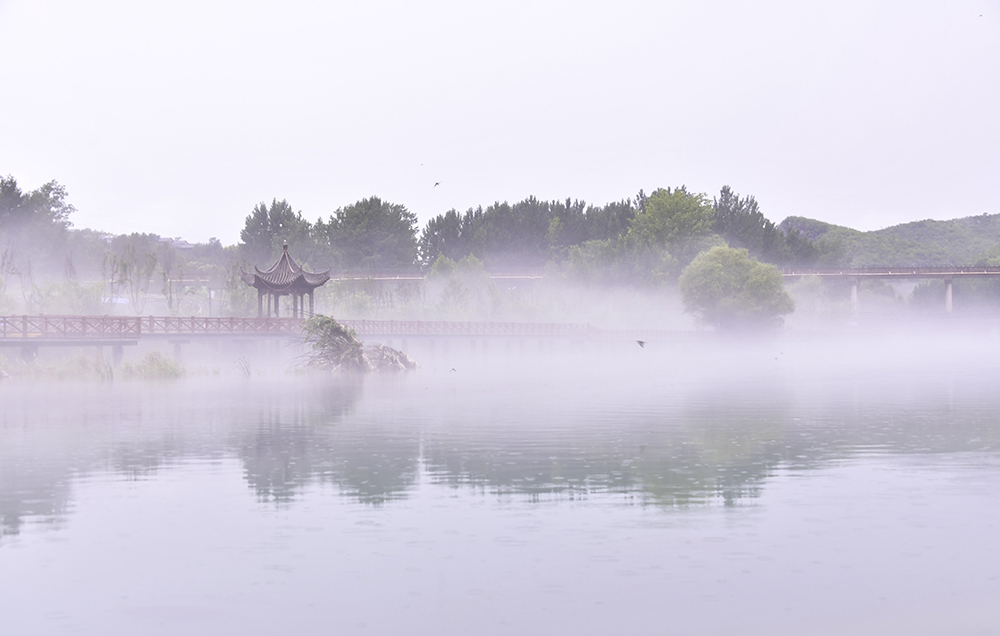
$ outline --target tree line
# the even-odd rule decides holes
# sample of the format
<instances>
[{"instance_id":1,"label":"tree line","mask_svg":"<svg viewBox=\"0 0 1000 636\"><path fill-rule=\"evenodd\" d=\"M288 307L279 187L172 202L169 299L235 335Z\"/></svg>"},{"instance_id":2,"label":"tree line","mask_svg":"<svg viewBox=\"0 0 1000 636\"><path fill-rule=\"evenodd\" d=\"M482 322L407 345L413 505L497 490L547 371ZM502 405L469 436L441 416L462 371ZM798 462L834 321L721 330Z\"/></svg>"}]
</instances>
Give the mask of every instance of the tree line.
<instances>
[{"instance_id":1,"label":"tree line","mask_svg":"<svg viewBox=\"0 0 1000 636\"><path fill-rule=\"evenodd\" d=\"M301 259L315 267L360 270L418 267L428 269L441 257L455 261L472 256L490 268L529 267L537 269L553 262L580 276L621 282L676 278L681 270L696 254L720 243L747 250L753 258L780 266L814 266L833 263L839 254L793 229L785 231L764 216L754 196L740 196L726 186L713 198L681 188L665 188L598 207L576 199L545 201L530 197L515 203L501 202L460 212L453 209L434 217L418 232L416 215L403 206L372 197L338 209L326 219L322 217L311 223L285 200L259 203L246 218L238 247L249 262L261 265L276 257L286 242Z\"/></svg>"},{"instance_id":2,"label":"tree line","mask_svg":"<svg viewBox=\"0 0 1000 636\"><path fill-rule=\"evenodd\" d=\"M683 188L663 188L597 207L576 199L545 201L532 197L514 203L500 202L459 212L455 208L431 218L420 231L416 215L402 205L371 196L311 222L284 199L258 203L245 218L238 245L226 246L214 238L200 246L144 233L113 236L90 230L72 230L66 189L53 180L33 191L22 191L12 176L0 179L0 299L0 312L10 309L10 297L19 295L26 311L99 313L108 303L127 302L135 314L143 313L150 292L160 297L169 313L184 313L183 307L215 302L218 310L234 314L245 312L252 299L237 275L241 268L266 267L279 255L283 244L290 244L293 255L308 268L363 271L409 268L438 272L455 271L456 262L471 263L474 269L549 268L577 281L620 285L676 283L684 269L699 255L721 245L746 250L749 258L781 266L815 266L838 256L795 230L784 230L765 217L753 196L740 196L725 186L715 198ZM206 281L204 285L191 285L192 280Z\"/></svg>"}]
</instances>

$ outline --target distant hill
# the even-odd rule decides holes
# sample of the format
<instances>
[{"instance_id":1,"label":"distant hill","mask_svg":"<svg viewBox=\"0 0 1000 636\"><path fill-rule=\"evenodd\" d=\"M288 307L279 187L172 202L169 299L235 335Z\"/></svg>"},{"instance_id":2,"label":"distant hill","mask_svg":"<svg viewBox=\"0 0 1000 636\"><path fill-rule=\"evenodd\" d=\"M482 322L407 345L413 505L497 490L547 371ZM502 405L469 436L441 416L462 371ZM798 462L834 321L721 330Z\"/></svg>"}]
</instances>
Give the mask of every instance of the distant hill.
<instances>
[{"instance_id":1,"label":"distant hill","mask_svg":"<svg viewBox=\"0 0 1000 636\"><path fill-rule=\"evenodd\" d=\"M983 215L943 221L927 220L911 222L869 232L864 232L803 217L788 217L778 226L786 231L794 229L816 242L835 248L843 254L843 265L862 267L869 266L951 266L971 265L988 256L996 255L1000 237L1000 214L992 215Z\"/></svg>"}]
</instances>

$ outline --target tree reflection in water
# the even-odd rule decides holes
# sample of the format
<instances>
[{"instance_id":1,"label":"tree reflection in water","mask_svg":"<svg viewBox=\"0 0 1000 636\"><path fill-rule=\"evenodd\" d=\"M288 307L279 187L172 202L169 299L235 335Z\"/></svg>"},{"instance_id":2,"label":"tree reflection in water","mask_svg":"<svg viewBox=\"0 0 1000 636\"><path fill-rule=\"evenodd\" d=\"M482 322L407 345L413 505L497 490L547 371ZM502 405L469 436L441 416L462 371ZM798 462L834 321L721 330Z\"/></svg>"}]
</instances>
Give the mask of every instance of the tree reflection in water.
<instances>
[{"instance_id":1,"label":"tree reflection in water","mask_svg":"<svg viewBox=\"0 0 1000 636\"><path fill-rule=\"evenodd\" d=\"M59 399L52 399L53 385L7 381L0 389L0 528L4 534L20 533L25 519L57 521L69 510L74 481L101 474L127 479L148 479L180 462L236 458L247 483L259 500L288 506L310 485L332 485L344 496L375 505L407 496L424 474L428 483L497 496L576 499L596 493L620 493L623 501L669 507L721 502L729 505L760 494L774 470L810 470L869 452L913 454L998 450L1000 431L994 418L1000 401L986 375L973 370L963 375L917 374L905 377L876 374L763 375L726 382L687 380L680 371L671 376L639 375L608 389L603 372L588 370L566 380L550 381L545 373L492 374L473 380L424 371L392 377L315 376L241 379L198 378L166 383L120 383L110 386L57 384Z\"/></svg>"}]
</instances>

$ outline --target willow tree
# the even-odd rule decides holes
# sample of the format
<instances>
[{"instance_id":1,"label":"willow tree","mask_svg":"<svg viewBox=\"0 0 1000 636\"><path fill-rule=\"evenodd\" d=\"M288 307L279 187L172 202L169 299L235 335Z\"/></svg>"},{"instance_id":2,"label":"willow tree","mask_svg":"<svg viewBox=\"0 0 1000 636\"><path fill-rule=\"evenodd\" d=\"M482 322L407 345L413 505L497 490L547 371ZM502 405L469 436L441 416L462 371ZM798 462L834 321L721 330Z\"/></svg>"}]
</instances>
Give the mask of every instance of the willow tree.
<instances>
[{"instance_id":1,"label":"willow tree","mask_svg":"<svg viewBox=\"0 0 1000 636\"><path fill-rule=\"evenodd\" d=\"M697 256L682 273L679 283L683 301L687 310L704 323L721 329L732 330L753 330L781 326L784 316L794 311L794 301L785 289L781 273L775 266L758 262L750 257L747 250L718 246Z\"/></svg>"}]
</instances>

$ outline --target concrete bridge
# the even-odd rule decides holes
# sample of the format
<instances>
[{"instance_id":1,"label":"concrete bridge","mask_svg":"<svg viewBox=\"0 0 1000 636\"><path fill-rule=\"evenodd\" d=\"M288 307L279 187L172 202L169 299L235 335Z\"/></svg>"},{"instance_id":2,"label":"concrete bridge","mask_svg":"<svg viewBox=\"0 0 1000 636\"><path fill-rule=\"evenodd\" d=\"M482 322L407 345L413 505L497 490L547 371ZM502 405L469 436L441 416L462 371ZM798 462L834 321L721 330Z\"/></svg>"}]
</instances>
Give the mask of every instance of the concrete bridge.
<instances>
[{"instance_id":1,"label":"concrete bridge","mask_svg":"<svg viewBox=\"0 0 1000 636\"><path fill-rule=\"evenodd\" d=\"M960 267L866 267L862 268L790 269L781 270L784 278L798 278L812 276L847 280L851 281L851 306L856 310L858 306L858 293L860 282L866 279L914 279L918 280L941 279L945 280L945 310L950 313L953 309L952 290L953 280L965 278L983 278L1000 277L1000 267L986 267L964 266Z\"/></svg>"}]
</instances>

